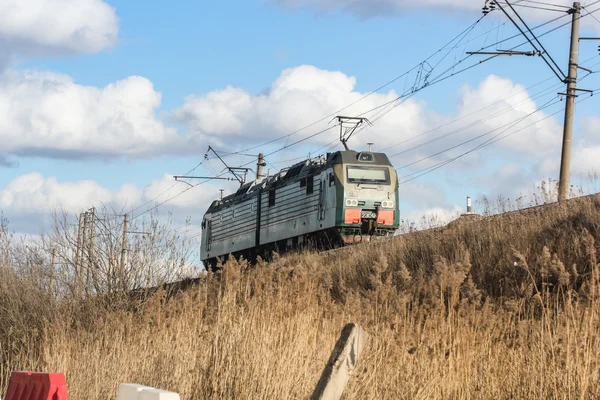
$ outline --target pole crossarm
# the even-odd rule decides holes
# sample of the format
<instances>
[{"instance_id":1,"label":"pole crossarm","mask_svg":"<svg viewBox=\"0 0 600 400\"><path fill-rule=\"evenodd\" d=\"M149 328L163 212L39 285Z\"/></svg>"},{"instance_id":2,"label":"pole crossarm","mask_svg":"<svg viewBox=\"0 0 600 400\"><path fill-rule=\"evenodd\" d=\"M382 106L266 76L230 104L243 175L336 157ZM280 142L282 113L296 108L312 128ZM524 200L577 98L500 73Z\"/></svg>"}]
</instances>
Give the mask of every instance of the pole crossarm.
<instances>
[{"instance_id":1,"label":"pole crossarm","mask_svg":"<svg viewBox=\"0 0 600 400\"><path fill-rule=\"evenodd\" d=\"M580 40L600 40L600 38L590 37L579 38L581 12L583 8L579 2L574 2L572 7L560 6L567 8L566 13L572 16L569 63L567 74L565 74L514 7L509 0L486 0L482 13L487 14L497 8L501 10L504 14L526 39L535 51L531 52L518 52L512 53L504 51L490 52L470 52L466 54L480 54L491 55L487 60L498 56L511 55L539 55L560 81L566 84L566 91L558 94L566 96L564 120L558 197L559 201L567 200L569 196L570 164L575 106L575 101L578 91L594 94L595 90L580 89L576 87L578 68L592 74L594 71L578 65ZM507 5L516 16L525 29L525 31L502 5Z\"/></svg>"},{"instance_id":2,"label":"pole crossarm","mask_svg":"<svg viewBox=\"0 0 600 400\"><path fill-rule=\"evenodd\" d=\"M536 55L540 56L542 54L538 51L526 51L506 50L500 50L496 51L482 51L466 52L466 54L471 55L487 55L510 56L517 55L530 56L536 56Z\"/></svg>"},{"instance_id":3,"label":"pole crossarm","mask_svg":"<svg viewBox=\"0 0 600 400\"><path fill-rule=\"evenodd\" d=\"M543 51L539 50L538 48L528 35L525 32L521 27L510 15L502 6L499 1L495 1L495 3L498 7L506 16L511 22L527 40L538 53L540 53L540 56L552 71L560 80L564 82L566 76L559 67L533 32L508 0L503 1L508 5L513 12L518 18L533 38L539 45ZM552 61L552 65L544 56L544 54L547 54L549 59Z\"/></svg>"}]
</instances>

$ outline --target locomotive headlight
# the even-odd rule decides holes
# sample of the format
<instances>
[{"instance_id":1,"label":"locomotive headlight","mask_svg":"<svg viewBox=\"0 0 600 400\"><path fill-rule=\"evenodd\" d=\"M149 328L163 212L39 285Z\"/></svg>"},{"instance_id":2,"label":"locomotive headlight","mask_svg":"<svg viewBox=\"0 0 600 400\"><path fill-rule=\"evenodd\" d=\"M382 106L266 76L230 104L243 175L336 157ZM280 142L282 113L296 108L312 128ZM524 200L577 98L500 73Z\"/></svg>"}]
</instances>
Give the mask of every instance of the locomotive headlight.
<instances>
[{"instance_id":1,"label":"locomotive headlight","mask_svg":"<svg viewBox=\"0 0 600 400\"><path fill-rule=\"evenodd\" d=\"M349 207L354 207L358 206L358 200L356 199L346 199L345 204Z\"/></svg>"},{"instance_id":2,"label":"locomotive headlight","mask_svg":"<svg viewBox=\"0 0 600 400\"><path fill-rule=\"evenodd\" d=\"M394 208L394 201L383 201L381 204L382 208Z\"/></svg>"}]
</instances>

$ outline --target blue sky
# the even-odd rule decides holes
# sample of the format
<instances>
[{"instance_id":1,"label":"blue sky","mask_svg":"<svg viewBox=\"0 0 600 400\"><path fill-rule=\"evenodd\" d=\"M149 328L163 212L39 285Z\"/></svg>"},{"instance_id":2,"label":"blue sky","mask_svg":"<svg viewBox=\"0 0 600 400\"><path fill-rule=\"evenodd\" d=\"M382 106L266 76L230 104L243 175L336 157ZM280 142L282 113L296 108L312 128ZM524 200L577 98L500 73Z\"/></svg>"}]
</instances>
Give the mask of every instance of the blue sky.
<instances>
[{"instance_id":1,"label":"blue sky","mask_svg":"<svg viewBox=\"0 0 600 400\"><path fill-rule=\"evenodd\" d=\"M55 207L74 212L102 203L129 210L151 200L173 184L169 174L183 174L203 160L207 146L238 151L290 133L350 103L415 66L481 17L482 1L426 0L417 4L401 0L356 1L328 0L295 0L196 2L69 0L2 1L5 28L0 28L0 118L0 137L5 144L0 165L0 208L16 230L35 234ZM562 118L560 102L534 114L534 109L559 98L550 86L559 82L552 79L530 90L523 89L553 75L540 59L531 57L503 57L487 62L421 91L351 141L351 145L359 149L372 139L381 149L421 133L420 137L398 149L423 144L391 161L398 167L437 153L428 160L398 172L403 176L459 155L481 141L445 151L455 145L524 118L512 131L542 120L491 145L403 185L401 194L403 215L414 219L423 213L459 213L466 195L519 197L543 180L557 178ZM595 155L600 155L598 100L591 98L578 106L573 165L573 181L596 170ZM516 31L498 10L483 19L431 73L435 76L469 51L513 35ZM236 187L211 182L196 188L159 208L164 213L171 211L182 221L186 215L198 220L220 187ZM357 114L393 99L415 81L414 73L391 84L349 110ZM279 161L306 155L334 140L337 132L333 131L273 155L268 161L281 169ZM567 62L568 26L541 39L564 71ZM326 121L279 142L253 150L268 153L327 126ZM561 14L529 9L520 9L533 27ZM597 71L600 65L596 44L582 43L580 54ZM194 172L209 176L223 167L211 159ZM583 33L600 33L600 22L588 16L583 22ZM579 85L590 89L600 88L600 79L594 73ZM159 203L188 187L182 183L156 199ZM250 157L229 157L232 164L249 162ZM538 31L542 33L567 21L569 16ZM457 128L457 133L426 143ZM505 44L514 46L524 39L518 38ZM18 16L8 11L24 7ZM534 97L543 88L547 96Z\"/></svg>"}]
</instances>

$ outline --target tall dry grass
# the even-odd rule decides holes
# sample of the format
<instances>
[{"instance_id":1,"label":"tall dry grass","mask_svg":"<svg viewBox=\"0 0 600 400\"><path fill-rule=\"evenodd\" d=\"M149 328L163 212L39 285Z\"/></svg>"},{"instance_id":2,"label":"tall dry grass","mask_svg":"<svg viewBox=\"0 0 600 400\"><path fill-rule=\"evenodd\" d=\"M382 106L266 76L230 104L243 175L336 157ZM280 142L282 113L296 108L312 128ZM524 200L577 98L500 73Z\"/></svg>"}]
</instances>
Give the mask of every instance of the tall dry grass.
<instances>
[{"instance_id":1,"label":"tall dry grass","mask_svg":"<svg viewBox=\"0 0 600 400\"><path fill-rule=\"evenodd\" d=\"M348 399L480 399L600 398L599 327L600 266L597 259L600 223L600 198L593 197L492 218L458 220L447 227L415 233L338 252L291 254L250 268L244 261L229 261L221 274L205 276L199 285L176 294L160 291L146 298L100 297L72 304L67 301L50 303L49 317L35 337L25 338L23 346L3 349L3 370L26 368L66 372L72 399L114 399L118 382L131 381L177 391L186 399L257 398L308 398L345 322L358 322L372 337L344 396ZM33 321L47 311L30 306L20 318ZM0 286L0 295L10 289Z\"/></svg>"}]
</instances>

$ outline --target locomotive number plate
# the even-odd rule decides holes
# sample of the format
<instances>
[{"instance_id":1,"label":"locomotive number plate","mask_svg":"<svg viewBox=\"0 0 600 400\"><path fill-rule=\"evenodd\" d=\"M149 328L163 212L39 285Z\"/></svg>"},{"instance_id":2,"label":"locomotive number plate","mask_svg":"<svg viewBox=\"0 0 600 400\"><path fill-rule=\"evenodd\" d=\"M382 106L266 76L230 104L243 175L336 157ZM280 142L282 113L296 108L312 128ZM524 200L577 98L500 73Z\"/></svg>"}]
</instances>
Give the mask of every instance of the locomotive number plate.
<instances>
[{"instance_id":1,"label":"locomotive number plate","mask_svg":"<svg viewBox=\"0 0 600 400\"><path fill-rule=\"evenodd\" d=\"M373 219L377 218L377 214L375 212L367 211L362 211L361 215L363 219Z\"/></svg>"}]
</instances>

